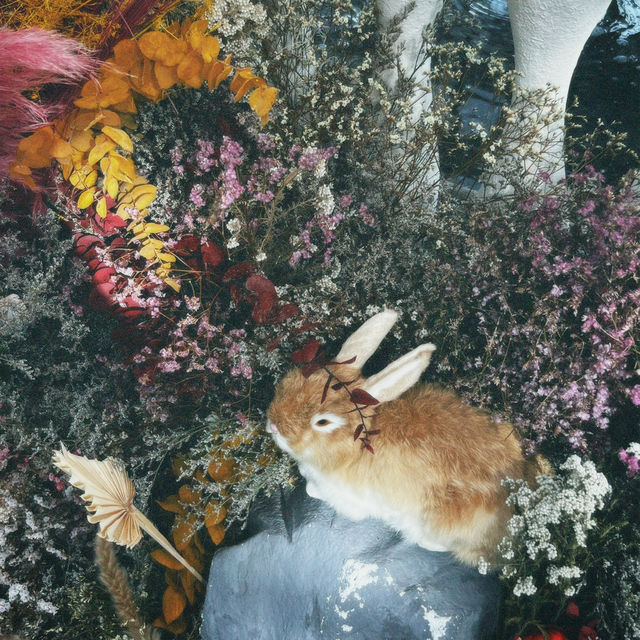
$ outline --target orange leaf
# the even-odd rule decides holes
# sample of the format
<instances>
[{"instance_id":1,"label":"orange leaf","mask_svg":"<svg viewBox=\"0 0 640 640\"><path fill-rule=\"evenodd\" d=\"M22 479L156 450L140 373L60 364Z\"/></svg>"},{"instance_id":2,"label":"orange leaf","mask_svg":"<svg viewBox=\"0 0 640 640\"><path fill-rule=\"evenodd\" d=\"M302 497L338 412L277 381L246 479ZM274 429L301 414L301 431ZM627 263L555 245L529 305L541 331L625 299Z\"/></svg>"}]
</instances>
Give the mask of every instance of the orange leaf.
<instances>
[{"instance_id":1,"label":"orange leaf","mask_svg":"<svg viewBox=\"0 0 640 640\"><path fill-rule=\"evenodd\" d=\"M186 33L186 38L192 48L198 50L205 37L205 34L208 28L208 20L198 20L190 25Z\"/></svg>"},{"instance_id":2,"label":"orange leaf","mask_svg":"<svg viewBox=\"0 0 640 640\"><path fill-rule=\"evenodd\" d=\"M167 587L163 596L162 608L165 621L170 624L176 620L181 615L185 608L186 604L186 599L184 594L172 587Z\"/></svg>"},{"instance_id":3,"label":"orange leaf","mask_svg":"<svg viewBox=\"0 0 640 640\"><path fill-rule=\"evenodd\" d=\"M225 534L225 529L222 525L218 524L207 528L209 534L212 541L215 545L219 545L223 541Z\"/></svg>"},{"instance_id":4,"label":"orange leaf","mask_svg":"<svg viewBox=\"0 0 640 640\"><path fill-rule=\"evenodd\" d=\"M232 475L234 466L234 461L231 459L224 459L220 460L213 460L209 465L208 472L212 479L218 482L223 482L230 479Z\"/></svg>"},{"instance_id":5,"label":"orange leaf","mask_svg":"<svg viewBox=\"0 0 640 640\"><path fill-rule=\"evenodd\" d=\"M172 556L167 552L163 549L155 549L151 554L154 560L160 564L170 569L180 571L184 570L184 566Z\"/></svg>"},{"instance_id":6,"label":"orange leaf","mask_svg":"<svg viewBox=\"0 0 640 640\"><path fill-rule=\"evenodd\" d=\"M189 543L196 531L196 524L197 520L195 515L192 514L180 519L174 527L173 532L173 537L174 543L178 551L182 551Z\"/></svg>"},{"instance_id":7,"label":"orange leaf","mask_svg":"<svg viewBox=\"0 0 640 640\"><path fill-rule=\"evenodd\" d=\"M18 157L20 160L19 164L25 165L33 169L39 169L49 167L51 163L51 148L55 142L53 130L50 126L46 126L38 130L28 137L22 138L18 146Z\"/></svg>"},{"instance_id":8,"label":"orange leaf","mask_svg":"<svg viewBox=\"0 0 640 640\"><path fill-rule=\"evenodd\" d=\"M109 75L102 81L98 98L98 104L102 107L107 107L111 105L115 105L126 100L131 95L129 82L121 77L113 75Z\"/></svg>"},{"instance_id":9,"label":"orange leaf","mask_svg":"<svg viewBox=\"0 0 640 640\"><path fill-rule=\"evenodd\" d=\"M213 83L213 88L217 88L224 79L233 71L233 67L229 63L231 59L230 54L222 63L222 69L215 76ZM212 84L210 82L209 87L212 88Z\"/></svg>"},{"instance_id":10,"label":"orange leaf","mask_svg":"<svg viewBox=\"0 0 640 640\"><path fill-rule=\"evenodd\" d=\"M200 502L202 496L200 491L194 489L187 485L184 485L180 487L178 494L180 499L183 503L190 504L194 504Z\"/></svg>"},{"instance_id":11,"label":"orange leaf","mask_svg":"<svg viewBox=\"0 0 640 640\"><path fill-rule=\"evenodd\" d=\"M201 54L205 62L207 63L211 62L217 58L220 52L220 46L219 42L217 38L213 36L206 36L202 41L199 48Z\"/></svg>"},{"instance_id":12,"label":"orange leaf","mask_svg":"<svg viewBox=\"0 0 640 640\"><path fill-rule=\"evenodd\" d=\"M277 96L278 90L274 88L265 86L254 90L249 97L249 104L256 114L261 117L262 122L260 123L264 126L268 120L268 115L270 110L275 102Z\"/></svg>"},{"instance_id":13,"label":"orange leaf","mask_svg":"<svg viewBox=\"0 0 640 640\"><path fill-rule=\"evenodd\" d=\"M155 63L154 70L155 76L159 86L162 89L169 89L177 83L178 79L176 68L176 66L168 66L158 61Z\"/></svg>"},{"instance_id":14,"label":"orange leaf","mask_svg":"<svg viewBox=\"0 0 640 640\"><path fill-rule=\"evenodd\" d=\"M185 511L184 507L180 504L177 495L169 495L166 500L162 501L157 501L157 504L162 508L167 511L182 515Z\"/></svg>"},{"instance_id":15,"label":"orange leaf","mask_svg":"<svg viewBox=\"0 0 640 640\"><path fill-rule=\"evenodd\" d=\"M79 130L74 132L70 140L70 145L79 151L85 152L89 150L91 146L93 140L93 136L91 132L83 130Z\"/></svg>"},{"instance_id":16,"label":"orange leaf","mask_svg":"<svg viewBox=\"0 0 640 640\"><path fill-rule=\"evenodd\" d=\"M211 501L206 505L205 512L205 526L210 527L220 524L225 518L227 513L227 509L216 501Z\"/></svg>"},{"instance_id":17,"label":"orange leaf","mask_svg":"<svg viewBox=\"0 0 640 640\"><path fill-rule=\"evenodd\" d=\"M203 65L203 61L200 55L197 51L191 51L181 61L177 68L177 75L184 84L192 88L197 89L202 85L203 79L202 75Z\"/></svg>"},{"instance_id":18,"label":"orange leaf","mask_svg":"<svg viewBox=\"0 0 640 640\"><path fill-rule=\"evenodd\" d=\"M140 38L139 43L140 49L145 57L149 59L158 61L168 66L174 66L180 63L187 51L187 46L185 42L179 39L174 38L167 34L162 32L153 31L145 34Z\"/></svg>"},{"instance_id":19,"label":"orange leaf","mask_svg":"<svg viewBox=\"0 0 640 640\"><path fill-rule=\"evenodd\" d=\"M165 621L163 617L159 617L153 622L153 626L164 629L175 635L180 635L186 631L186 622L181 618L169 624Z\"/></svg>"},{"instance_id":20,"label":"orange leaf","mask_svg":"<svg viewBox=\"0 0 640 640\"><path fill-rule=\"evenodd\" d=\"M181 584L185 594L190 604L193 605L196 599L195 592L195 578L192 574L187 571L181 571L180 576Z\"/></svg>"},{"instance_id":21,"label":"orange leaf","mask_svg":"<svg viewBox=\"0 0 640 640\"><path fill-rule=\"evenodd\" d=\"M113 51L114 55L113 62L121 71L128 72L135 63L142 59L142 55L137 42L131 39L121 41L114 46Z\"/></svg>"}]
</instances>

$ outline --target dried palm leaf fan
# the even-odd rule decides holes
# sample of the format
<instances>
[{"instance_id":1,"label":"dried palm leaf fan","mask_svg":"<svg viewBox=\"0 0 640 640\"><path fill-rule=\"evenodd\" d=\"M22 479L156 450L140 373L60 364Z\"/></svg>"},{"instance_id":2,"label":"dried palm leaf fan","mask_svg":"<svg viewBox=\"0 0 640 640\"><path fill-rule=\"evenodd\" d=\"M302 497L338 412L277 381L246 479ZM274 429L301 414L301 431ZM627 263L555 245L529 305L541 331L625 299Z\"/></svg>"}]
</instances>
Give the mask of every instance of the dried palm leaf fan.
<instances>
[{"instance_id":1,"label":"dried palm leaf fan","mask_svg":"<svg viewBox=\"0 0 640 640\"><path fill-rule=\"evenodd\" d=\"M82 499L89 503L86 508L91 513L88 517L89 522L100 525L98 535L106 540L132 548L142 539L141 529L145 531L170 554L183 565L200 581L204 583L202 576L181 556L150 520L134 506L135 488L121 463L111 458L102 461L89 459L83 456L72 454L62 444L62 450L54 453L53 461L56 466L70 475L69 482L74 486L83 490Z\"/></svg>"}]
</instances>

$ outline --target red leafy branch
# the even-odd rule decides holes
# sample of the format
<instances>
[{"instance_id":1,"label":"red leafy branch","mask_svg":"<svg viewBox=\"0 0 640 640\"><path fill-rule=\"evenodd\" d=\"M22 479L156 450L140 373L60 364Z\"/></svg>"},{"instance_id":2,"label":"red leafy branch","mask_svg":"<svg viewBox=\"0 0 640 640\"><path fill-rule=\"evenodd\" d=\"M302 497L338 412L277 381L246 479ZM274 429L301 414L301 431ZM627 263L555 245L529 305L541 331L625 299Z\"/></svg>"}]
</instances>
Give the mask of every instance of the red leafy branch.
<instances>
[{"instance_id":1,"label":"red leafy branch","mask_svg":"<svg viewBox=\"0 0 640 640\"><path fill-rule=\"evenodd\" d=\"M362 448L373 454L374 450L371 444L370 438L378 434L381 430L369 430L366 425L366 418L373 417L364 415L363 410L367 407L379 404L378 400L361 388L350 389L349 387L360 379L360 375L349 381L342 380L333 372L326 367L333 365L351 364L356 360L355 356L349 360L340 362L327 360L324 352L321 348L321 343L315 338L311 338L304 346L294 352L291 357L294 364L303 365L302 374L306 378L316 371L322 369L328 374L323 390L321 402L325 402L329 389L336 391L344 389L349 396L350 401L354 404L354 408L350 412L358 412L360 421L354 432L354 441L360 440Z\"/></svg>"}]
</instances>

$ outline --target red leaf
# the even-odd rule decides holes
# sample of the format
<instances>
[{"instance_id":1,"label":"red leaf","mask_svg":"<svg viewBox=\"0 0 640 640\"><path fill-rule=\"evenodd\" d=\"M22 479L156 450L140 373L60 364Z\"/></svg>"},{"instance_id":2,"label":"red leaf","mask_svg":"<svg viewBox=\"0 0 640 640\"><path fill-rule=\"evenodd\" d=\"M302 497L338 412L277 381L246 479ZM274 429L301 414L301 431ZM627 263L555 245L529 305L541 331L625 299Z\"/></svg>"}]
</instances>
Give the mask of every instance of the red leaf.
<instances>
[{"instance_id":1,"label":"red leaf","mask_svg":"<svg viewBox=\"0 0 640 640\"><path fill-rule=\"evenodd\" d=\"M116 272L115 272L114 268L104 263L100 263L95 270L92 276L92 281L95 285L109 282L112 276L114 276Z\"/></svg>"},{"instance_id":2,"label":"red leaf","mask_svg":"<svg viewBox=\"0 0 640 640\"><path fill-rule=\"evenodd\" d=\"M186 235L180 238L173 249L173 251L179 255L183 256L195 251L200 247L200 239L193 235Z\"/></svg>"},{"instance_id":3,"label":"red leaf","mask_svg":"<svg viewBox=\"0 0 640 640\"><path fill-rule=\"evenodd\" d=\"M361 439L362 443L362 448L366 449L368 451L372 454L374 454L374 450L369 441L365 439Z\"/></svg>"},{"instance_id":4,"label":"red leaf","mask_svg":"<svg viewBox=\"0 0 640 640\"><path fill-rule=\"evenodd\" d=\"M368 393L364 389L357 388L352 391L350 396L352 401L358 405L362 405L366 406L375 405L380 402L374 398Z\"/></svg>"},{"instance_id":5,"label":"red leaf","mask_svg":"<svg viewBox=\"0 0 640 640\"><path fill-rule=\"evenodd\" d=\"M231 296L234 303L238 308L244 297L244 293L243 289L239 286L233 283L230 288Z\"/></svg>"},{"instance_id":6,"label":"red leaf","mask_svg":"<svg viewBox=\"0 0 640 640\"><path fill-rule=\"evenodd\" d=\"M316 371L320 369L324 366L325 362L323 358L318 357L310 363L303 367L301 370L302 375L307 378L311 375Z\"/></svg>"},{"instance_id":7,"label":"red leaf","mask_svg":"<svg viewBox=\"0 0 640 640\"><path fill-rule=\"evenodd\" d=\"M598 636L597 632L590 626L584 625L580 630L578 640L597 640Z\"/></svg>"},{"instance_id":8,"label":"red leaf","mask_svg":"<svg viewBox=\"0 0 640 640\"><path fill-rule=\"evenodd\" d=\"M579 617L580 614L578 605L574 602L572 601L568 604L566 612L568 616L575 617Z\"/></svg>"},{"instance_id":9,"label":"red leaf","mask_svg":"<svg viewBox=\"0 0 640 640\"><path fill-rule=\"evenodd\" d=\"M85 260L89 260L96 257L96 247L105 247L104 243L98 236L87 234L78 233L74 238L74 253Z\"/></svg>"},{"instance_id":10,"label":"red leaf","mask_svg":"<svg viewBox=\"0 0 640 640\"><path fill-rule=\"evenodd\" d=\"M259 296L257 300L253 303L252 312L252 317L257 324L264 324L268 323L278 300L277 295L267 294Z\"/></svg>"},{"instance_id":11,"label":"red leaf","mask_svg":"<svg viewBox=\"0 0 640 640\"><path fill-rule=\"evenodd\" d=\"M364 428L364 426L365 425L361 424L355 429L353 437L354 441L356 441L360 436Z\"/></svg>"},{"instance_id":12,"label":"red leaf","mask_svg":"<svg viewBox=\"0 0 640 640\"><path fill-rule=\"evenodd\" d=\"M330 383L333 377L330 373L324 386L324 387L321 400L321 405L326 399Z\"/></svg>"},{"instance_id":13,"label":"red leaf","mask_svg":"<svg viewBox=\"0 0 640 640\"><path fill-rule=\"evenodd\" d=\"M269 279L261 275L254 274L247 279L245 283L246 288L253 293L260 295L260 296L265 295L275 296L276 300L278 299L275 287Z\"/></svg>"},{"instance_id":14,"label":"red leaf","mask_svg":"<svg viewBox=\"0 0 640 640\"><path fill-rule=\"evenodd\" d=\"M249 262L244 262L232 266L224 273L223 278L223 282L228 282L244 278L250 275L254 272L253 266Z\"/></svg>"},{"instance_id":15,"label":"red leaf","mask_svg":"<svg viewBox=\"0 0 640 640\"><path fill-rule=\"evenodd\" d=\"M203 261L206 265L214 267L218 266L224 262L225 256L223 249L213 242L207 241L205 243L201 244L200 249Z\"/></svg>"},{"instance_id":16,"label":"red leaf","mask_svg":"<svg viewBox=\"0 0 640 640\"><path fill-rule=\"evenodd\" d=\"M117 237L110 241L110 247L109 247L111 250L125 247L126 245L126 240L121 237Z\"/></svg>"},{"instance_id":17,"label":"red leaf","mask_svg":"<svg viewBox=\"0 0 640 640\"><path fill-rule=\"evenodd\" d=\"M276 313L272 320L274 322L283 322L288 319L296 315L300 311L297 305L289 303L282 306Z\"/></svg>"},{"instance_id":18,"label":"red leaf","mask_svg":"<svg viewBox=\"0 0 640 640\"><path fill-rule=\"evenodd\" d=\"M316 338L312 338L302 347L292 353L291 358L294 364L306 364L311 363L318 351L321 344Z\"/></svg>"},{"instance_id":19,"label":"red leaf","mask_svg":"<svg viewBox=\"0 0 640 640\"><path fill-rule=\"evenodd\" d=\"M337 362L339 361L331 361L326 363L326 364L331 365L341 365L350 364L356 361L356 356L354 356L348 360Z\"/></svg>"}]
</instances>

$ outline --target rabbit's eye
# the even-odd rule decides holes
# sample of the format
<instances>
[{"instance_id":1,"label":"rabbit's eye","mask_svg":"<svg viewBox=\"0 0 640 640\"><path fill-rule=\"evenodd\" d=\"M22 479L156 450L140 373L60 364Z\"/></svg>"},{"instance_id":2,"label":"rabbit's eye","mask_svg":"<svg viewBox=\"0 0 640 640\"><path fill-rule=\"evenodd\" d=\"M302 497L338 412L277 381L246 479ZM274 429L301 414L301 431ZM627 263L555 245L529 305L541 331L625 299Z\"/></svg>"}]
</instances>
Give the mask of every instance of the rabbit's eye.
<instances>
[{"instance_id":1,"label":"rabbit's eye","mask_svg":"<svg viewBox=\"0 0 640 640\"><path fill-rule=\"evenodd\" d=\"M329 412L319 413L313 415L311 421L311 426L313 430L326 433L329 433L343 426L346 422L344 418Z\"/></svg>"}]
</instances>

